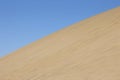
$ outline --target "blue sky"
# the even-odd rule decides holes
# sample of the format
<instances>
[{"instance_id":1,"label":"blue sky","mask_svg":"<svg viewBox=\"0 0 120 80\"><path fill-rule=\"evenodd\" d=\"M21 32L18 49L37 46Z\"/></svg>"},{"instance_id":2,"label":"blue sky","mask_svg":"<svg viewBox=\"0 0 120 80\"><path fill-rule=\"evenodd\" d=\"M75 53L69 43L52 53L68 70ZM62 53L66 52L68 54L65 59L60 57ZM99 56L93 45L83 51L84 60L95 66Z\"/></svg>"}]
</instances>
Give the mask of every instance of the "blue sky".
<instances>
[{"instance_id":1,"label":"blue sky","mask_svg":"<svg viewBox=\"0 0 120 80\"><path fill-rule=\"evenodd\" d=\"M54 32L59 30L72 24L80 21L110 9L120 6L120 0L0 0L0 57L4 56L24 46L28 44L44 37Z\"/></svg>"}]
</instances>

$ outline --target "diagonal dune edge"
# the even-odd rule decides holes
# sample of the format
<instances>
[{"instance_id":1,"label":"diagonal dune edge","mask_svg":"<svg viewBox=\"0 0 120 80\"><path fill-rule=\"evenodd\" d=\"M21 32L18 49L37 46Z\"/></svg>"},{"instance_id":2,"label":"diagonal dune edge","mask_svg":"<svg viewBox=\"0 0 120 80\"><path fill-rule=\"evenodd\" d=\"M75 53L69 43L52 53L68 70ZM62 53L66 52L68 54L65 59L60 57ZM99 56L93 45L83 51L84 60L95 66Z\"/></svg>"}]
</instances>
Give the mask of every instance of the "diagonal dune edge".
<instances>
[{"instance_id":1,"label":"diagonal dune edge","mask_svg":"<svg viewBox=\"0 0 120 80\"><path fill-rule=\"evenodd\" d=\"M103 13L97 15L77 23L70 26L52 34L46 37L24 47L0 59L0 80L120 80L120 7L118 7Z\"/></svg>"}]
</instances>

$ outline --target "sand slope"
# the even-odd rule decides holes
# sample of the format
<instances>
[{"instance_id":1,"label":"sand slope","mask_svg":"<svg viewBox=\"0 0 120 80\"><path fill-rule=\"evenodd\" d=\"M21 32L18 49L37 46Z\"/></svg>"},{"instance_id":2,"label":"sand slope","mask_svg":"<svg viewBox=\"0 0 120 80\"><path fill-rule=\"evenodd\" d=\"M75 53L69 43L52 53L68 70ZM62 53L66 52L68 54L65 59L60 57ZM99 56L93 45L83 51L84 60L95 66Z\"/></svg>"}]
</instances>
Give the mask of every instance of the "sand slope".
<instances>
[{"instance_id":1,"label":"sand slope","mask_svg":"<svg viewBox=\"0 0 120 80\"><path fill-rule=\"evenodd\" d=\"M70 27L66 28L46 37L31 44L7 56L1 59L0 60L0 80L120 80L120 7L113 9L93 17L70 26Z\"/></svg>"}]
</instances>

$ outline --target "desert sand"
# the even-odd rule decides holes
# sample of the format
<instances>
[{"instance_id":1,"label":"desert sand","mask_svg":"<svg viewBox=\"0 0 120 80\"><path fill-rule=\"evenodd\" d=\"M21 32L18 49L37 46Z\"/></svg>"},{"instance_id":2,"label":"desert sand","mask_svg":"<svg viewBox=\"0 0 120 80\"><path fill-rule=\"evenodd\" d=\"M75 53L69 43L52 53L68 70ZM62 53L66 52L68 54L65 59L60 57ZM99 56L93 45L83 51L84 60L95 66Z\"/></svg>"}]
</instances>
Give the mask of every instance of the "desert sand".
<instances>
[{"instance_id":1,"label":"desert sand","mask_svg":"<svg viewBox=\"0 0 120 80\"><path fill-rule=\"evenodd\" d=\"M0 80L120 80L120 7L117 7L117 8L107 11L87 19L79 22L61 30L30 44L0 59Z\"/></svg>"}]
</instances>

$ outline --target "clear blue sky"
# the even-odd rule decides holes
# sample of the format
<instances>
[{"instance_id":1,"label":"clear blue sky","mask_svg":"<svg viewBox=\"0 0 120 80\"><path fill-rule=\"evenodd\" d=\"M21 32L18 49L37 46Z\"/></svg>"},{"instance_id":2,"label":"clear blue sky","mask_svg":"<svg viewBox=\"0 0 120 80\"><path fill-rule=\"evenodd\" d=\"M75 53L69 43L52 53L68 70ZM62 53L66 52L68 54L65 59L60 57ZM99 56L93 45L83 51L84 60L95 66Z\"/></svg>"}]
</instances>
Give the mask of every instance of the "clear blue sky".
<instances>
[{"instance_id":1,"label":"clear blue sky","mask_svg":"<svg viewBox=\"0 0 120 80\"><path fill-rule=\"evenodd\" d=\"M85 19L97 14L113 8L120 6L120 0L0 0L0 57L4 56L26 45L32 42L42 38L50 34L67 26L77 22L81 20Z\"/></svg>"}]
</instances>

